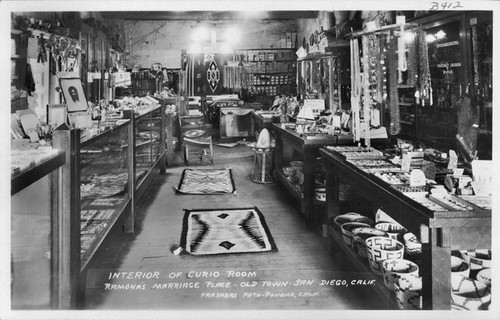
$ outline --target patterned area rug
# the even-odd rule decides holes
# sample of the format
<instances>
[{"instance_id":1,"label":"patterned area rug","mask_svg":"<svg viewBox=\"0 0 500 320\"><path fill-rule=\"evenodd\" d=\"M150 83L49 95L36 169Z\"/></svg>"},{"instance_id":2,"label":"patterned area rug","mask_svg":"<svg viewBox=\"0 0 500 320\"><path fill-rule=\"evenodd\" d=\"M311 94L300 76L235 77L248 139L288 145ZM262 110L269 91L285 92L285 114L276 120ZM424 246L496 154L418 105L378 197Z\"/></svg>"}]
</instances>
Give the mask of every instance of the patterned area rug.
<instances>
[{"instance_id":1,"label":"patterned area rug","mask_svg":"<svg viewBox=\"0 0 500 320\"><path fill-rule=\"evenodd\" d=\"M176 190L177 192L187 194L210 194L233 193L236 191L234 183L231 169L185 169L182 174L180 182Z\"/></svg>"},{"instance_id":2,"label":"patterned area rug","mask_svg":"<svg viewBox=\"0 0 500 320\"><path fill-rule=\"evenodd\" d=\"M188 253L192 255L211 255L241 253L251 253L271 251L278 251L276 246L262 214L256 207L252 208L191 210L185 209L185 213L181 241L181 246Z\"/></svg>"}]
</instances>

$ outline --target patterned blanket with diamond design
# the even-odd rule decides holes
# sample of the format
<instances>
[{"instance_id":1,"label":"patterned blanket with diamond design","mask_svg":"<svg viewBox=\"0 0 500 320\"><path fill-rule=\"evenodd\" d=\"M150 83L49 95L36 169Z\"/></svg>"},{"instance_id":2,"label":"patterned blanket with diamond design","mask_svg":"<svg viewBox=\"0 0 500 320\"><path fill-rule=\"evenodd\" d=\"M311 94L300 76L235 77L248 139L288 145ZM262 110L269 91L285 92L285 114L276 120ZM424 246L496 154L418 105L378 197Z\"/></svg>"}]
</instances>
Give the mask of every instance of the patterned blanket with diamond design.
<instances>
[{"instance_id":1,"label":"patterned blanket with diamond design","mask_svg":"<svg viewBox=\"0 0 500 320\"><path fill-rule=\"evenodd\" d=\"M181 247L188 253L192 255L210 255L240 253L251 253L271 251L278 251L276 246L262 214L256 207L251 208L223 209L207 209L193 210L185 209L184 221L181 242Z\"/></svg>"}]
</instances>

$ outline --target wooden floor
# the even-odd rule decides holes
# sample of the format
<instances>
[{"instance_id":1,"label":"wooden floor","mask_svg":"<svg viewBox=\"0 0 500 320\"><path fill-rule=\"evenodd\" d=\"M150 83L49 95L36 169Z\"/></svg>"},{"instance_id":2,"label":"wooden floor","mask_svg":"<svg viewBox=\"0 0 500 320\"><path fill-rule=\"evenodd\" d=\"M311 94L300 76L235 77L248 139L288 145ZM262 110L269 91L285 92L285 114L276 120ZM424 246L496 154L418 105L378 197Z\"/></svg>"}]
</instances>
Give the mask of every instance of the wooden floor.
<instances>
[{"instance_id":1,"label":"wooden floor","mask_svg":"<svg viewBox=\"0 0 500 320\"><path fill-rule=\"evenodd\" d=\"M352 280L370 279L367 275L354 272L344 259L332 260L324 239L307 229L298 212L296 203L279 184L258 185L250 180L253 166L253 153L245 146L241 145L234 148L216 147L214 167L232 167L237 194L215 195L182 195L174 193L184 167L179 157L168 169L166 175L158 175L137 209L138 217L137 229L133 235L115 232L105 241L84 275L86 279L84 308L104 310L242 310L334 310L389 309L393 306L376 291L373 284L361 281L353 286ZM183 209L248 207L257 206L263 214L279 251L253 254L206 256L175 255L171 252L179 246L182 227ZM111 272L132 272L134 277L146 276L151 278L108 280ZM210 165L192 163L191 168L213 167Z\"/></svg>"}]
</instances>

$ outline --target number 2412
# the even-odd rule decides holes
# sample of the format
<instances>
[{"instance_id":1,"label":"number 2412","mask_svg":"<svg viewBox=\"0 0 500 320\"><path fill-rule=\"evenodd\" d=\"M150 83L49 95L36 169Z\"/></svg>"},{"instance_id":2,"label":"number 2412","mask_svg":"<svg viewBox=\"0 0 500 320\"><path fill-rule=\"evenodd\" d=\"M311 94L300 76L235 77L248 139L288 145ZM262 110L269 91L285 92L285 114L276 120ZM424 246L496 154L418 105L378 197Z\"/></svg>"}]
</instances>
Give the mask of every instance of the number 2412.
<instances>
[{"instance_id":1,"label":"number 2412","mask_svg":"<svg viewBox=\"0 0 500 320\"><path fill-rule=\"evenodd\" d=\"M431 7L428 9L432 11L438 10L455 9L459 8L463 8L463 7L460 2L461 1L447 1L443 2L431 2Z\"/></svg>"}]
</instances>

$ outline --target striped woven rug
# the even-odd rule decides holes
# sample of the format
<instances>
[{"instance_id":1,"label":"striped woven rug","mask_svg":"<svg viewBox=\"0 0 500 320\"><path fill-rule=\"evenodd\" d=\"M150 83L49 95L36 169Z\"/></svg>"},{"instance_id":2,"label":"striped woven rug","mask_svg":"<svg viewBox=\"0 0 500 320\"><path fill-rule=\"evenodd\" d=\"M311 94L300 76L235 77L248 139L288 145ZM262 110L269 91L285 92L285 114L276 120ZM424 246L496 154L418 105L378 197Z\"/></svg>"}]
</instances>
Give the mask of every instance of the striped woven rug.
<instances>
[{"instance_id":1,"label":"striped woven rug","mask_svg":"<svg viewBox=\"0 0 500 320\"><path fill-rule=\"evenodd\" d=\"M211 255L241 253L251 253L271 251L278 251L276 246L262 214L256 207L251 208L221 209L207 209L193 210L185 209L185 213L181 241L181 247L188 253L192 255Z\"/></svg>"},{"instance_id":2,"label":"striped woven rug","mask_svg":"<svg viewBox=\"0 0 500 320\"><path fill-rule=\"evenodd\" d=\"M176 189L177 193L190 194L211 194L234 193L236 189L234 183L231 168L226 168L224 169L185 169L182 174L178 187Z\"/></svg>"}]
</instances>

